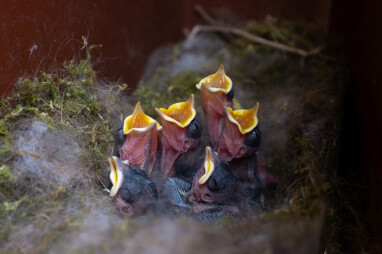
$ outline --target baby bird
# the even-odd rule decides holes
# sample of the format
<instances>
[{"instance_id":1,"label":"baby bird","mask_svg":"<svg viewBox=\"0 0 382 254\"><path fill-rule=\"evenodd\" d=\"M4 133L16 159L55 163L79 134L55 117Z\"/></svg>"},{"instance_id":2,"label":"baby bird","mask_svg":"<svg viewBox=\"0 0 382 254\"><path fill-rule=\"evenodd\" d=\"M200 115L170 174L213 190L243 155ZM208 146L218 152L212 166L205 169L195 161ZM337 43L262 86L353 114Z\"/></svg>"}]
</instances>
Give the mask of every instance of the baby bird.
<instances>
[{"instance_id":1,"label":"baby bird","mask_svg":"<svg viewBox=\"0 0 382 254\"><path fill-rule=\"evenodd\" d=\"M261 141L261 134L258 125L258 120L257 116L259 108L259 102L255 106L248 110L242 109L234 110L229 107L224 107L225 112L225 116L222 130L218 140L217 148L219 157L223 158L228 162L235 158L239 158L251 156L255 154Z\"/></svg>"},{"instance_id":2,"label":"baby bird","mask_svg":"<svg viewBox=\"0 0 382 254\"><path fill-rule=\"evenodd\" d=\"M160 117L163 128L162 131L161 145L162 149L161 170L165 177L170 177L174 176L174 165L175 161L180 155L197 146L200 140L202 129L201 122L197 119L194 104L194 96L191 94L190 98L185 102L176 103L171 105L168 109L162 108L155 108Z\"/></svg>"},{"instance_id":3,"label":"baby bird","mask_svg":"<svg viewBox=\"0 0 382 254\"><path fill-rule=\"evenodd\" d=\"M202 104L203 110L206 116L207 128L208 133L210 141L212 147L216 147L219 135L221 131L222 125L222 120L225 116L224 106L232 107L232 101L234 93L232 86L232 81L225 73L223 65L221 65L217 72L202 79L196 86L200 91L200 93Z\"/></svg>"},{"instance_id":4,"label":"baby bird","mask_svg":"<svg viewBox=\"0 0 382 254\"><path fill-rule=\"evenodd\" d=\"M144 113L139 102L138 102L133 113L125 118L122 130L118 133L121 146L119 149L120 160L127 161L130 166L135 166L144 170L150 176L160 159L160 149L159 138L162 127L159 123Z\"/></svg>"},{"instance_id":5,"label":"baby bird","mask_svg":"<svg viewBox=\"0 0 382 254\"><path fill-rule=\"evenodd\" d=\"M204 163L201 168L197 172L192 183L192 189L188 199L193 205L193 209L196 214L204 212L213 212L234 214L238 214L240 210L237 204L238 198L236 194L237 186L237 179L231 171L229 164L224 160L218 157L211 147L206 147L206 151Z\"/></svg>"},{"instance_id":6,"label":"baby bird","mask_svg":"<svg viewBox=\"0 0 382 254\"><path fill-rule=\"evenodd\" d=\"M258 159L257 151L261 141L261 133L258 124L258 117L259 103L256 103L256 105L249 109L242 109L234 110L229 107L225 107L226 114L221 134L219 137L217 149L220 157L228 161L232 170L239 182L239 192L251 200L256 202L260 202L261 196L261 190L269 183L275 183L277 180L265 172L265 168Z\"/></svg>"},{"instance_id":7,"label":"baby bird","mask_svg":"<svg viewBox=\"0 0 382 254\"><path fill-rule=\"evenodd\" d=\"M117 209L123 214L132 216L141 215L147 212L152 207L153 207L158 197L158 192L154 183L149 179L144 171L137 167L128 165L122 162L118 157L114 156L108 158L110 169L110 179L113 185L110 191L110 194Z\"/></svg>"}]
</instances>

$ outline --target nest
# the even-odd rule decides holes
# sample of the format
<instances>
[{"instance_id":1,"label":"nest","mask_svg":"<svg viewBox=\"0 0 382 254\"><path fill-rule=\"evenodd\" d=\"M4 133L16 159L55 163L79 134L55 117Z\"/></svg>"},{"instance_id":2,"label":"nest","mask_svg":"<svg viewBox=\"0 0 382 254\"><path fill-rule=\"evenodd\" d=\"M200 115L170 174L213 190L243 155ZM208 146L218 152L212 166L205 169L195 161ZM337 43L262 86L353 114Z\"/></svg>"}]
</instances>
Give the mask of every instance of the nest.
<instances>
[{"instance_id":1,"label":"nest","mask_svg":"<svg viewBox=\"0 0 382 254\"><path fill-rule=\"evenodd\" d=\"M186 252L219 250L223 253L241 252L312 253L318 250L338 253L344 243L341 235L350 234L361 241L352 245L366 249L366 233L361 223L353 228L344 226L340 218L342 209L351 209L352 196L339 198L340 181L336 175L342 99L342 89L346 76L340 61L327 56L325 52L305 58L249 42L242 37L224 38L215 34L199 34L191 40L157 50L150 59L141 83L131 97L122 92L127 88L122 84L104 84L98 80L91 64L90 53L94 46L87 48L87 59L65 63L63 69L52 74L42 72L39 77L22 78L16 83L14 94L1 100L0 111L0 221L3 226L0 230L1 251L22 252L104 252L139 252L145 250L158 253L179 252L179 247ZM134 105L139 99L147 115L155 116L154 108L167 107L170 101L184 101L190 93L197 94L195 86L201 78L214 71L220 63L224 64L227 73L234 81L235 95L245 108L251 106L258 100L261 104L259 122L263 135L262 152L267 170L280 179L279 185L268 188L265 194L270 210L262 214L238 220L226 219L210 227L181 217L172 218L165 216L157 217L149 215L143 219L133 219L119 216L103 191L108 180L107 157L114 153L114 131L121 126L123 117L131 114ZM295 46L311 50L323 39L317 29L294 22L280 22L272 20L272 30L267 23L248 22L241 28L247 32L260 35L271 40L283 40L274 27ZM201 104L196 95L195 105Z\"/></svg>"}]
</instances>

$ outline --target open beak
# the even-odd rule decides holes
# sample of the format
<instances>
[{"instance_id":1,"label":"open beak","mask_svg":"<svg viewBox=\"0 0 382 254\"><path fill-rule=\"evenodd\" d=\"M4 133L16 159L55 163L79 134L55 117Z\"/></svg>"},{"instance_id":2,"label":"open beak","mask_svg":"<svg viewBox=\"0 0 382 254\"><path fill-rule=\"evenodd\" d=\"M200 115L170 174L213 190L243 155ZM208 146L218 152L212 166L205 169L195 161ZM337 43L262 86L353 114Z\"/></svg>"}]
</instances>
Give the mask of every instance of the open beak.
<instances>
[{"instance_id":1,"label":"open beak","mask_svg":"<svg viewBox=\"0 0 382 254\"><path fill-rule=\"evenodd\" d=\"M194 106L194 96L191 94L190 98L186 101L173 104L167 109L163 108L155 109L161 118L162 126L163 124L162 139L162 149L163 149L161 170L166 177L171 177L174 173L173 167L176 159L183 153L196 146L200 139L189 138L188 133L189 127L196 116L196 112Z\"/></svg>"},{"instance_id":2,"label":"open beak","mask_svg":"<svg viewBox=\"0 0 382 254\"><path fill-rule=\"evenodd\" d=\"M225 73L223 65L220 65L220 66L217 72L202 79L196 86L196 88L200 90L203 83L204 84L205 84L208 89L212 92L221 92L225 94L227 94L231 91L232 87L232 81Z\"/></svg>"},{"instance_id":3,"label":"open beak","mask_svg":"<svg viewBox=\"0 0 382 254\"><path fill-rule=\"evenodd\" d=\"M257 116L259 108L259 103L256 103L256 105L250 109L247 110L243 109L233 110L233 109L229 107L225 107L225 110L229 121L236 125L241 134L245 134L253 130L258 124L258 118Z\"/></svg>"},{"instance_id":4,"label":"open beak","mask_svg":"<svg viewBox=\"0 0 382 254\"><path fill-rule=\"evenodd\" d=\"M110 169L110 179L113 185L113 186L110 192L110 197L114 197L118 192L122 185L123 179L123 173L121 169L123 163L118 157L114 156L108 158Z\"/></svg>"},{"instance_id":5,"label":"open beak","mask_svg":"<svg viewBox=\"0 0 382 254\"><path fill-rule=\"evenodd\" d=\"M196 112L194 106L194 97L192 93L190 97L186 102L181 102L173 104L167 109L163 108L157 108L155 109L160 116L162 120L169 122L172 122L179 126L179 127L184 128L188 126L195 117L196 116Z\"/></svg>"},{"instance_id":6,"label":"open beak","mask_svg":"<svg viewBox=\"0 0 382 254\"><path fill-rule=\"evenodd\" d=\"M230 78L225 74L223 65L221 65L217 72L202 79L196 86L200 91L200 96L202 104L203 110L206 116L207 125L207 129L209 136L210 141L212 146L216 147L218 138L221 132L221 121L225 115L224 106L231 107L232 105L232 100L230 98L229 94L232 95L231 90L233 93L232 86L232 82Z\"/></svg>"},{"instance_id":7,"label":"open beak","mask_svg":"<svg viewBox=\"0 0 382 254\"><path fill-rule=\"evenodd\" d=\"M249 154L255 151L250 149L245 145L245 138L251 131L255 129L258 124L258 120L257 116L259 107L259 102L255 106L250 109L242 109L234 110L229 107L224 107L225 113L226 114L224 126L220 136L219 137L219 147L217 148L219 156L228 162L235 158L238 158L249 155Z\"/></svg>"},{"instance_id":8,"label":"open beak","mask_svg":"<svg viewBox=\"0 0 382 254\"><path fill-rule=\"evenodd\" d=\"M139 102L138 102L133 113L127 117L124 121L123 131L125 136L123 145L119 150L120 158L123 160L128 160L131 166L136 166L144 170L147 174L151 174L154 165L157 158L158 140L159 132L162 130L162 126L155 120L144 113Z\"/></svg>"},{"instance_id":9,"label":"open beak","mask_svg":"<svg viewBox=\"0 0 382 254\"><path fill-rule=\"evenodd\" d=\"M199 184L203 184L207 182L210 177L213 173L215 169L215 164L213 158L213 157L217 157L216 153L213 151L211 147L207 146L206 148L206 152L204 166L205 173L204 174L199 180L198 182Z\"/></svg>"},{"instance_id":10,"label":"open beak","mask_svg":"<svg viewBox=\"0 0 382 254\"><path fill-rule=\"evenodd\" d=\"M162 126L156 121L152 118L146 115L143 111L140 102L138 102L133 113L125 118L123 128L124 135L144 132L151 128L151 124L155 124L158 131L162 129Z\"/></svg>"}]
</instances>

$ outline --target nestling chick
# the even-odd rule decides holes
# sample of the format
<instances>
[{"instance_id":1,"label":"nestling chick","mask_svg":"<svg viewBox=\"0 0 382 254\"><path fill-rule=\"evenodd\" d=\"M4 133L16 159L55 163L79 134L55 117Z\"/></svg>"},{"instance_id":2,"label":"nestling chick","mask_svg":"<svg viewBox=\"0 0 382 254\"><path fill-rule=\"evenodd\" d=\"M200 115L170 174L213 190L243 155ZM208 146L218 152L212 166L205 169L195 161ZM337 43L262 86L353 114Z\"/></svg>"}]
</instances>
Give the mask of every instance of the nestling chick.
<instances>
[{"instance_id":1,"label":"nestling chick","mask_svg":"<svg viewBox=\"0 0 382 254\"><path fill-rule=\"evenodd\" d=\"M119 154L122 161L128 160L130 166L135 166L144 170L149 176L158 162L160 158L159 138L162 127L159 123L144 113L139 102L138 102L133 113L124 119L123 133L119 133L119 140L123 139L121 148L120 146Z\"/></svg>"},{"instance_id":2,"label":"nestling chick","mask_svg":"<svg viewBox=\"0 0 382 254\"><path fill-rule=\"evenodd\" d=\"M110 169L110 178L113 185L110 191L110 194L117 209L123 214L132 216L144 214L153 206L158 197L157 189L154 183L149 179L144 171L137 167L128 165L124 163L117 157L113 156L108 158Z\"/></svg>"},{"instance_id":3,"label":"nestling chick","mask_svg":"<svg viewBox=\"0 0 382 254\"><path fill-rule=\"evenodd\" d=\"M259 102L255 106L248 110L244 109L233 110L232 108L225 108L226 115L222 131L218 141L218 155L228 161L233 172L239 181L239 192L251 200L257 202L261 196L261 190L265 187L267 183L275 183L275 179L273 177L266 173L265 168L261 161L258 160L257 150L261 142L261 133L258 124L258 118Z\"/></svg>"},{"instance_id":4,"label":"nestling chick","mask_svg":"<svg viewBox=\"0 0 382 254\"><path fill-rule=\"evenodd\" d=\"M230 78L225 74L223 65L221 65L217 72L202 79L196 86L200 90L200 94L202 103L203 111L205 112L207 124L207 129L212 147L216 147L218 138L220 134L222 126L222 120L225 116L224 106L232 107L232 101L234 93L232 86L232 82Z\"/></svg>"},{"instance_id":5,"label":"nestling chick","mask_svg":"<svg viewBox=\"0 0 382 254\"><path fill-rule=\"evenodd\" d=\"M171 105L168 109L162 108L156 110L161 118L162 127L163 125L161 144L162 148L161 171L167 177L172 177L174 174L174 165L175 161L180 155L197 146L200 140L202 128L201 124L197 118L194 106L194 96L191 94L190 98L185 102L176 103Z\"/></svg>"},{"instance_id":6,"label":"nestling chick","mask_svg":"<svg viewBox=\"0 0 382 254\"><path fill-rule=\"evenodd\" d=\"M237 205L238 200L236 194L237 186L237 182L236 178L232 172L228 163L224 160L218 157L216 153L210 147L206 147L206 152L203 166L197 172L193 180L191 193L188 200L193 203L193 209L196 214L204 211L218 208L222 211L229 213L239 213L239 209Z\"/></svg>"},{"instance_id":7,"label":"nestling chick","mask_svg":"<svg viewBox=\"0 0 382 254\"><path fill-rule=\"evenodd\" d=\"M229 107L225 107L225 118L222 130L218 140L217 148L219 157L223 158L228 162L235 158L240 158L254 155L261 141L261 134L258 125L258 120L257 116L259 107L259 102L255 106L248 110L242 109L234 110Z\"/></svg>"}]
</instances>

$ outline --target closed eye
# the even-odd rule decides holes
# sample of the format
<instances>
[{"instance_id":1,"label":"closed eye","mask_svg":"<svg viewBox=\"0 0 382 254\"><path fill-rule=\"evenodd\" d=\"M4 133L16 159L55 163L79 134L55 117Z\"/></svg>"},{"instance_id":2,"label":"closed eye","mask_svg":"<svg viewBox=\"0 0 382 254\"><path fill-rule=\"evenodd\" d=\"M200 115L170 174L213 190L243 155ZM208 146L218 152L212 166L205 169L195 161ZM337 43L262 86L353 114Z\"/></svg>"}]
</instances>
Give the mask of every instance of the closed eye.
<instances>
[{"instance_id":1,"label":"closed eye","mask_svg":"<svg viewBox=\"0 0 382 254\"><path fill-rule=\"evenodd\" d=\"M209 189L212 191L217 191L219 189L217 181L215 178L213 178L209 180L208 185Z\"/></svg>"},{"instance_id":2,"label":"closed eye","mask_svg":"<svg viewBox=\"0 0 382 254\"><path fill-rule=\"evenodd\" d=\"M255 129L246 135L244 142L246 146L251 147L255 147L259 146L259 145L261 141L261 133L258 127L255 128Z\"/></svg>"},{"instance_id":3,"label":"closed eye","mask_svg":"<svg viewBox=\"0 0 382 254\"><path fill-rule=\"evenodd\" d=\"M200 137L201 135L202 129L200 121L199 121L196 116L195 118L191 123L188 129L188 136L189 138L196 139Z\"/></svg>"}]
</instances>

